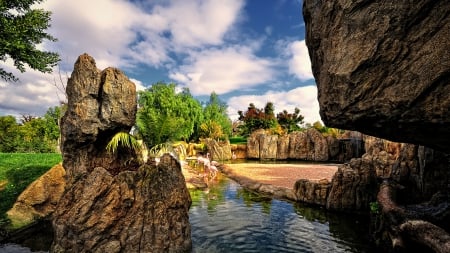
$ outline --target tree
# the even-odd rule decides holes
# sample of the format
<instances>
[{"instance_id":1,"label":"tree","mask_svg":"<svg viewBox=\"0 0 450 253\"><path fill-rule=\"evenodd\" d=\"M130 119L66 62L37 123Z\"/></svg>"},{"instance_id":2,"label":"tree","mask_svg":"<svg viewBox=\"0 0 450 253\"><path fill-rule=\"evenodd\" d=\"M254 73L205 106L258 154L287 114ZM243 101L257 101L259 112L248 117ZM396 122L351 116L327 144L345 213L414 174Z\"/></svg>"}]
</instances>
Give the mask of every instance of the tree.
<instances>
[{"instance_id":1,"label":"tree","mask_svg":"<svg viewBox=\"0 0 450 253\"><path fill-rule=\"evenodd\" d=\"M303 120L304 118L300 113L300 109L296 107L294 110L294 113L288 113L287 110L283 110L283 111L277 114L277 120L278 122L285 131L285 132L289 133L295 131L301 130L301 129L300 125L303 124Z\"/></svg>"},{"instance_id":2,"label":"tree","mask_svg":"<svg viewBox=\"0 0 450 253\"><path fill-rule=\"evenodd\" d=\"M31 9L31 5L42 2L44 0L8 0L6 1L0 1L0 61L6 61L9 57L14 61L14 65L21 73L25 72L25 64L31 68L46 73L50 73L59 60L58 54L53 52L43 51L37 49L37 45L41 44L45 39L51 41L56 41L56 38L45 32L49 26L50 17L51 13L40 9ZM6 81L17 81L18 79L12 73L0 68L0 78Z\"/></svg>"},{"instance_id":3,"label":"tree","mask_svg":"<svg viewBox=\"0 0 450 253\"><path fill-rule=\"evenodd\" d=\"M222 139L228 138L231 134L232 128L232 124L227 114L227 104L219 99L218 95L214 92L212 92L209 101L206 105L203 110L203 119L199 131L200 137L208 137L216 139L224 138Z\"/></svg>"},{"instance_id":4,"label":"tree","mask_svg":"<svg viewBox=\"0 0 450 253\"><path fill-rule=\"evenodd\" d=\"M0 119L0 152L15 152L16 150L17 142L19 138L19 127L17 123L15 118L12 116L1 116Z\"/></svg>"},{"instance_id":5,"label":"tree","mask_svg":"<svg viewBox=\"0 0 450 253\"><path fill-rule=\"evenodd\" d=\"M137 114L137 127L140 135L149 148L158 144L170 141L179 140L185 140L190 138L199 124L202 112L202 108L199 102L193 98L188 89L185 89L178 93L176 91L176 84L167 84L162 82L158 82L146 90L139 92L138 104L139 108Z\"/></svg>"},{"instance_id":6,"label":"tree","mask_svg":"<svg viewBox=\"0 0 450 253\"><path fill-rule=\"evenodd\" d=\"M248 108L246 112L238 111L239 116L239 120L243 122L244 124L240 126L241 134L245 136L249 134L258 129L272 129L277 128L278 124L274 114L274 107L272 102L268 102L263 110L258 108L252 103L250 103Z\"/></svg>"}]
</instances>

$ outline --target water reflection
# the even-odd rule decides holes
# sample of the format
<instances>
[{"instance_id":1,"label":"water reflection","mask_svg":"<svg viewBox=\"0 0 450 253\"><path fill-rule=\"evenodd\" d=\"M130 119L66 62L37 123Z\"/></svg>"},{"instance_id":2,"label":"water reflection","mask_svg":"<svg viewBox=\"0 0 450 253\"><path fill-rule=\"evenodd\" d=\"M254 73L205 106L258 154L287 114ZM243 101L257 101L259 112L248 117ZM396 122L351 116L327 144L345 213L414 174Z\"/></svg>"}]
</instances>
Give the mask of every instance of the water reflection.
<instances>
[{"instance_id":1,"label":"water reflection","mask_svg":"<svg viewBox=\"0 0 450 253\"><path fill-rule=\"evenodd\" d=\"M334 214L320 209L278 200L274 200L246 190L233 181L225 178L215 181L207 191L198 190L190 192L193 202L189 213L192 230L193 252L287 252L377 252L368 246L368 222L361 217ZM53 235L51 228L48 223L47 231L36 231L24 241L17 241L16 244L0 245L0 252L9 252L26 253L37 250L48 251ZM31 243L36 240L40 243ZM43 248L41 244L45 244Z\"/></svg>"},{"instance_id":2,"label":"water reflection","mask_svg":"<svg viewBox=\"0 0 450 253\"><path fill-rule=\"evenodd\" d=\"M329 213L324 210L291 203L285 201L273 200L243 189L236 183L228 179L224 179L210 187L209 191L192 191L193 198L193 204L190 210L190 219L192 228L193 252L200 252L346 252L372 252L365 237L368 233L368 223L360 217L353 216L349 217Z\"/></svg>"}]
</instances>

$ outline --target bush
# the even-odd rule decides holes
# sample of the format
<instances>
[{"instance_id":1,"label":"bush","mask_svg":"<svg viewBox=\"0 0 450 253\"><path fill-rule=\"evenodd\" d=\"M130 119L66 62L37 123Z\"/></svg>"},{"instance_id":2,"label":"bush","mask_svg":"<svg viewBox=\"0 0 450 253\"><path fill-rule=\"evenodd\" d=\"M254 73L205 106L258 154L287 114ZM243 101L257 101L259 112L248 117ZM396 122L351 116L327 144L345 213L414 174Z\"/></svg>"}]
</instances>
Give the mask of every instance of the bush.
<instances>
[{"instance_id":1,"label":"bush","mask_svg":"<svg viewBox=\"0 0 450 253\"><path fill-rule=\"evenodd\" d=\"M239 136L235 136L237 137L231 137L229 140L231 145L232 144L246 144L247 142L247 138L245 137Z\"/></svg>"}]
</instances>

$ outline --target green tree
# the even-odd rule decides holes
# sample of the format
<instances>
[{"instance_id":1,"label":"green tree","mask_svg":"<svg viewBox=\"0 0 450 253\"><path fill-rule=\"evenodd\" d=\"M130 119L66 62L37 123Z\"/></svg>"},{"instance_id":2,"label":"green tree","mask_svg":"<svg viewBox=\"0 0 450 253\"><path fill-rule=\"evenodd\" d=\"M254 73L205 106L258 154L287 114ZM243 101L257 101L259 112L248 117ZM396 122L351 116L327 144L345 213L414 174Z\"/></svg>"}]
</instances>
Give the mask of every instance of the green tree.
<instances>
[{"instance_id":1,"label":"green tree","mask_svg":"<svg viewBox=\"0 0 450 253\"><path fill-rule=\"evenodd\" d=\"M277 128L278 124L274 114L274 107L272 102L268 102L263 110L256 107L253 103L250 103L248 108L246 112L238 111L239 119L243 124L239 126L242 135L247 136L257 129L273 129Z\"/></svg>"},{"instance_id":2,"label":"green tree","mask_svg":"<svg viewBox=\"0 0 450 253\"><path fill-rule=\"evenodd\" d=\"M304 118L300 113L300 109L296 107L294 110L294 113L288 113L288 111L287 110L283 110L283 111L277 114L277 120L278 122L284 130L288 133L301 130L301 129L300 125L303 124L303 120Z\"/></svg>"},{"instance_id":3,"label":"green tree","mask_svg":"<svg viewBox=\"0 0 450 253\"><path fill-rule=\"evenodd\" d=\"M190 138L199 125L200 119L202 112L202 108L199 102L193 98L188 89L183 89L182 92L176 92L176 84L172 83L168 84L162 82L158 82L146 90L139 92L138 104L139 108L137 114L137 126L139 133L146 144L150 147L165 142L177 140L186 140Z\"/></svg>"},{"instance_id":4,"label":"green tree","mask_svg":"<svg viewBox=\"0 0 450 253\"><path fill-rule=\"evenodd\" d=\"M57 146L59 135L59 128L52 119L49 120L44 117L36 118L26 122L19 127L20 136L20 140L17 144L16 152L21 152L44 153L55 152Z\"/></svg>"},{"instance_id":5,"label":"green tree","mask_svg":"<svg viewBox=\"0 0 450 253\"><path fill-rule=\"evenodd\" d=\"M60 59L57 53L39 50L36 46L42 43L45 39L51 41L56 41L56 38L45 32L49 26L50 17L51 13L40 9L31 9L32 4L43 2L43 0L0 0L0 61L6 61L9 57L14 61L14 65L21 73L25 72L25 64L31 68L48 74ZM18 80L12 73L0 68L0 77L6 81L16 81Z\"/></svg>"},{"instance_id":6,"label":"green tree","mask_svg":"<svg viewBox=\"0 0 450 253\"><path fill-rule=\"evenodd\" d=\"M219 99L218 95L214 92L212 92L209 100L203 110L203 118L200 129L200 137L208 137L216 139L220 138L224 139L228 138L231 134L232 128L232 123L227 114L227 104Z\"/></svg>"},{"instance_id":7,"label":"green tree","mask_svg":"<svg viewBox=\"0 0 450 253\"><path fill-rule=\"evenodd\" d=\"M7 115L9 116L1 116L0 119L0 152L15 152L17 147L17 143L20 137L19 132L19 126L16 121L15 117L11 116Z\"/></svg>"}]
</instances>

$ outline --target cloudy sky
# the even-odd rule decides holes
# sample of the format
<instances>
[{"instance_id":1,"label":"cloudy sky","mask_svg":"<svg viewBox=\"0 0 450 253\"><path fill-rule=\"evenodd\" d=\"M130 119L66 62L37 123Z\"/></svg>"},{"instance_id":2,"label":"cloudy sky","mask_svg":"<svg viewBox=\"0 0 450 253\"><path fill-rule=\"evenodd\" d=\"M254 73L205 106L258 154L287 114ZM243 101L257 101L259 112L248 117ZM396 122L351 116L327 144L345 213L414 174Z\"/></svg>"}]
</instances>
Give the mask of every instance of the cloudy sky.
<instances>
[{"instance_id":1,"label":"cloudy sky","mask_svg":"<svg viewBox=\"0 0 450 253\"><path fill-rule=\"evenodd\" d=\"M71 1L47 0L38 7L52 12L51 27L48 32L59 40L55 43L45 43L38 47L59 53L62 61L52 74L44 74L31 70L22 74L12 68L12 61L0 62L0 67L14 72L21 81L11 84L0 80L0 115L15 115L28 114L42 116L48 108L64 100L64 93L57 89L70 74L77 57L84 52L94 57L98 68L117 67L124 71L140 90L158 81L175 82L181 87L188 87L195 98L206 102L213 90L229 106L228 113L232 119L236 119L238 110L245 111L251 102L261 109L268 102L274 103L276 111L287 110L291 113L297 106L305 117L305 121L311 123L320 120L316 86L310 68L310 62L304 39L304 24L301 12L301 0L134 0L83 0Z\"/></svg>"}]
</instances>

